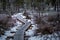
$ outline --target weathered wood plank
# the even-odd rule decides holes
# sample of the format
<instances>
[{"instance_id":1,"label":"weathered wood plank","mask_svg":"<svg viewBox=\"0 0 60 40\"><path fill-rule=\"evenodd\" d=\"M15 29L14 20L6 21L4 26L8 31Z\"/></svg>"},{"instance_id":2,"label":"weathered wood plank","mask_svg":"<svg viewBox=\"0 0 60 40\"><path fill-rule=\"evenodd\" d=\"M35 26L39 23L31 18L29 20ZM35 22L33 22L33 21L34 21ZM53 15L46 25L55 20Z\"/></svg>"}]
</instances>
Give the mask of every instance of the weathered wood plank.
<instances>
[{"instance_id":1,"label":"weathered wood plank","mask_svg":"<svg viewBox=\"0 0 60 40\"><path fill-rule=\"evenodd\" d=\"M32 24L30 23L24 23L26 24L22 26L16 33L14 37L14 40L24 40L24 33L27 28Z\"/></svg>"},{"instance_id":2,"label":"weathered wood plank","mask_svg":"<svg viewBox=\"0 0 60 40\"><path fill-rule=\"evenodd\" d=\"M16 18L22 22L25 23L28 22L21 17L22 16L17 16Z\"/></svg>"}]
</instances>

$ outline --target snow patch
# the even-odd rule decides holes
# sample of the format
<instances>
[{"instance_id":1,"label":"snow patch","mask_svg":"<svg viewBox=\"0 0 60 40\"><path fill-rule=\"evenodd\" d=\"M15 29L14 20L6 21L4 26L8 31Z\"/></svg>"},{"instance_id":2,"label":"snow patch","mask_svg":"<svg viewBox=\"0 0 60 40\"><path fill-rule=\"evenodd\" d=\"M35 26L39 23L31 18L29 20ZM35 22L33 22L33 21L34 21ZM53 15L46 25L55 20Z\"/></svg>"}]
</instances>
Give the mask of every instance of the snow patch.
<instances>
[{"instance_id":1,"label":"snow patch","mask_svg":"<svg viewBox=\"0 0 60 40\"><path fill-rule=\"evenodd\" d=\"M26 36L33 36L34 35L34 31L30 29L29 30L25 32Z\"/></svg>"},{"instance_id":2,"label":"snow patch","mask_svg":"<svg viewBox=\"0 0 60 40\"><path fill-rule=\"evenodd\" d=\"M35 32L36 28L37 29L36 25L31 25L33 26L32 29L30 29L25 32L26 36L34 36Z\"/></svg>"}]
</instances>

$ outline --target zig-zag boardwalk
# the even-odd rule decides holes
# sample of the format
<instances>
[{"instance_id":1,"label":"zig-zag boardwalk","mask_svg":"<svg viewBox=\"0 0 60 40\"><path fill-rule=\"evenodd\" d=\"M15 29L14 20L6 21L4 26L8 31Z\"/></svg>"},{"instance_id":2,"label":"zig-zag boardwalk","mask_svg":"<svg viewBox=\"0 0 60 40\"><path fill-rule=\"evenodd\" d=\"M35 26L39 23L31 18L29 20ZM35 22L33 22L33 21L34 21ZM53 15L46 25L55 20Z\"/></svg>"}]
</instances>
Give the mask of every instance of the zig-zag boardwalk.
<instances>
[{"instance_id":1,"label":"zig-zag boardwalk","mask_svg":"<svg viewBox=\"0 0 60 40\"><path fill-rule=\"evenodd\" d=\"M14 40L24 40L24 34L25 30L32 24L29 22L28 22L24 24L16 33L14 37Z\"/></svg>"}]
</instances>

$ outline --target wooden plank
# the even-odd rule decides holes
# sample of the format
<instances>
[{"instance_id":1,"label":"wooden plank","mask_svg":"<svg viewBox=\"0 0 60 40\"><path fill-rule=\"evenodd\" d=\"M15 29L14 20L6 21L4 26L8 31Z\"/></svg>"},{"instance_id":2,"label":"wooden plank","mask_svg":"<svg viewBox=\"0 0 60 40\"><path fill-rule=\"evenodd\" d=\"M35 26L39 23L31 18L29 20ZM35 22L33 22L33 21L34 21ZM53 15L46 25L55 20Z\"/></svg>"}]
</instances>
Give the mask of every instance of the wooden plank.
<instances>
[{"instance_id":1,"label":"wooden plank","mask_svg":"<svg viewBox=\"0 0 60 40\"><path fill-rule=\"evenodd\" d=\"M25 30L29 27L31 23L25 23L25 25L24 25L18 30L14 36L14 40L24 40L24 34Z\"/></svg>"},{"instance_id":2,"label":"wooden plank","mask_svg":"<svg viewBox=\"0 0 60 40\"><path fill-rule=\"evenodd\" d=\"M17 16L16 18L22 22L25 23L28 22L21 17L22 16Z\"/></svg>"}]
</instances>

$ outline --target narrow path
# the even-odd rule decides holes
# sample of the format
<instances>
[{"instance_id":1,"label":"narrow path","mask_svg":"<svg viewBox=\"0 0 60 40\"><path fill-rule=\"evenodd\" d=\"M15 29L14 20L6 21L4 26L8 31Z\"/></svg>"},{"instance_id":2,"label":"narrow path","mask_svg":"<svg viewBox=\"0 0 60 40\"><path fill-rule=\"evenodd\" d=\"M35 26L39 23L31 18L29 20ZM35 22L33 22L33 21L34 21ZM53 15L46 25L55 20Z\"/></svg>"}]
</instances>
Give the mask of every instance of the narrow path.
<instances>
[{"instance_id":1,"label":"narrow path","mask_svg":"<svg viewBox=\"0 0 60 40\"><path fill-rule=\"evenodd\" d=\"M25 30L32 24L29 22L30 23L26 22L25 25L24 25L18 30L14 36L14 40L24 40L24 34Z\"/></svg>"}]
</instances>

